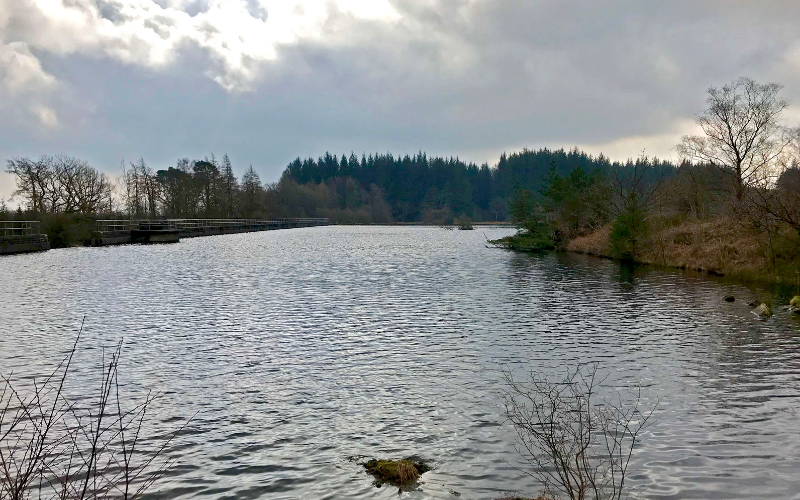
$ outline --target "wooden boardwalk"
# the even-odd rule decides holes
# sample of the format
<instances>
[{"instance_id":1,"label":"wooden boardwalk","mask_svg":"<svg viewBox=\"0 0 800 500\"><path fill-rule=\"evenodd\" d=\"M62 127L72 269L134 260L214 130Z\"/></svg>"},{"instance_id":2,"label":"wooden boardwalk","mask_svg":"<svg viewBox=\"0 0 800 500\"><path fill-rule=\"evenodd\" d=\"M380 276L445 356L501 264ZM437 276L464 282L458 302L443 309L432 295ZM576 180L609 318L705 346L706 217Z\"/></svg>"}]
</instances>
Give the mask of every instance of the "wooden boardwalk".
<instances>
[{"instance_id":1,"label":"wooden boardwalk","mask_svg":"<svg viewBox=\"0 0 800 500\"><path fill-rule=\"evenodd\" d=\"M92 246L104 246L137 243L166 243L177 242L182 238L308 227L325 226L331 224L327 218L289 218L268 220L250 219L175 219L153 220L98 220L91 241ZM42 251L49 250L50 246L47 235L42 233L39 221L0 221L0 255Z\"/></svg>"},{"instance_id":2,"label":"wooden boardwalk","mask_svg":"<svg viewBox=\"0 0 800 500\"><path fill-rule=\"evenodd\" d=\"M165 243L176 242L183 238L261 231L307 227L325 226L331 224L327 218L288 218L267 220L255 219L175 219L153 220L97 220L96 235L92 242L93 246L102 246L132 243Z\"/></svg>"}]
</instances>

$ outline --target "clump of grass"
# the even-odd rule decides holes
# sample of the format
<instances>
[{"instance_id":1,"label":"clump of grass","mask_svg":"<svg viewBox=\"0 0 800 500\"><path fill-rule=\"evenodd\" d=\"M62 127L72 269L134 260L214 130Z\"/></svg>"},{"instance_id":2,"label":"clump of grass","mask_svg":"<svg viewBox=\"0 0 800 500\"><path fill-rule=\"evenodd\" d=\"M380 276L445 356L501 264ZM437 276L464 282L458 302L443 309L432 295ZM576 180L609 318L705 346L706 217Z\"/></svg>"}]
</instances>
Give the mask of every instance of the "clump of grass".
<instances>
[{"instance_id":1,"label":"clump of grass","mask_svg":"<svg viewBox=\"0 0 800 500\"><path fill-rule=\"evenodd\" d=\"M402 488L415 484L422 474L423 474L431 469L424 461L416 461L411 458L399 460L372 459L361 465L365 468L366 472L375 477L375 485L379 487L385 483Z\"/></svg>"},{"instance_id":2,"label":"clump of grass","mask_svg":"<svg viewBox=\"0 0 800 500\"><path fill-rule=\"evenodd\" d=\"M596 256L607 257L611 257L611 252L609 240L611 231L611 225L606 225L594 232L581 236L579 236L567 242L565 249L567 250Z\"/></svg>"},{"instance_id":3,"label":"clump of grass","mask_svg":"<svg viewBox=\"0 0 800 500\"><path fill-rule=\"evenodd\" d=\"M468 217L464 217L455 219L454 223L458 228L460 230L473 230L474 228L472 223L472 219Z\"/></svg>"}]
</instances>

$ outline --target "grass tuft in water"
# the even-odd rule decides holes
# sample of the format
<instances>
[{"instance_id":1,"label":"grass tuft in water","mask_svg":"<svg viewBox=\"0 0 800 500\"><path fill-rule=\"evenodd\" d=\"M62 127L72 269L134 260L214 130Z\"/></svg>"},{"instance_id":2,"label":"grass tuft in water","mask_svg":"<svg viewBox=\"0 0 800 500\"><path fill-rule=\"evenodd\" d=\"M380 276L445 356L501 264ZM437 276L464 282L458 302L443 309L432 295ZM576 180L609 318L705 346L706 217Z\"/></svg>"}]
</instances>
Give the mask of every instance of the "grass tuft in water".
<instances>
[{"instance_id":1,"label":"grass tuft in water","mask_svg":"<svg viewBox=\"0 0 800 500\"><path fill-rule=\"evenodd\" d=\"M396 460L373 459L361 464L369 474L375 478L375 485L379 487L385 483L402 488L413 486L422 474L432 469L424 461L407 458L408 459Z\"/></svg>"}]
</instances>

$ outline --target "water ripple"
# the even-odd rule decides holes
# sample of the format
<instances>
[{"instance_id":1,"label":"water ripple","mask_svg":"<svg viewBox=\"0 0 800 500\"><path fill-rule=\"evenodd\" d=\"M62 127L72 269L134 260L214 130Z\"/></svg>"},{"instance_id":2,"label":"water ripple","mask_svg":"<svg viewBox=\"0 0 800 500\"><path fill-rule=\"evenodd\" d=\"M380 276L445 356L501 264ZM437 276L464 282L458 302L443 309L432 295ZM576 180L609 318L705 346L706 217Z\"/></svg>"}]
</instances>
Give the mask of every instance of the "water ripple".
<instances>
[{"instance_id":1,"label":"water ripple","mask_svg":"<svg viewBox=\"0 0 800 500\"><path fill-rule=\"evenodd\" d=\"M172 451L180 463L161 482L161 496L175 498L257 499L396 498L396 489L376 488L349 456L422 456L437 465L410 498L492 499L507 493L536 493L539 488L523 473L497 399L503 367L554 374L573 364L595 361L609 377L602 389L609 396L641 384L646 403L658 400L660 411L634 459L632 481L642 499L800 498L800 434L797 427L800 392L800 336L797 323L785 314L761 322L746 305L754 292L719 280L666 270L624 268L610 261L569 255L527 256L486 248L484 236L497 237L509 230L445 231L436 228L330 227L190 239L175 245L70 249L0 258L0 369L21 374L40 373L68 350L83 316L87 315L85 335L74 378L92 382L101 351L124 337L123 382L131 392L153 389L165 394L153 417L167 427L198 412ZM738 297L734 304L720 301L728 293Z\"/></svg>"}]
</instances>

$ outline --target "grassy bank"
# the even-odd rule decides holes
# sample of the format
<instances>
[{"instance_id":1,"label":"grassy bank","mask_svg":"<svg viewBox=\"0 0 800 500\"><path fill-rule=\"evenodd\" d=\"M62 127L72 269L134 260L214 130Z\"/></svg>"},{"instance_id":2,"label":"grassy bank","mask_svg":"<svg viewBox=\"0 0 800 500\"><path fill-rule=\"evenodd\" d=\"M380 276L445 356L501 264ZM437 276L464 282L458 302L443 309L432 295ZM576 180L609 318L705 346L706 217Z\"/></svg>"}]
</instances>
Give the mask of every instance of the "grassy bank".
<instances>
[{"instance_id":1,"label":"grassy bank","mask_svg":"<svg viewBox=\"0 0 800 500\"><path fill-rule=\"evenodd\" d=\"M637 244L632 256L634 262L702 271L717 275L727 276L746 282L774 285L797 286L800 281L800 240L795 232L786 227L768 234L761 227L730 218L721 217L707 220L697 220L654 218L649 221L649 229ZM607 225L598 230L569 240L563 246L563 250L611 258L618 258L610 241L612 226Z\"/></svg>"}]
</instances>

